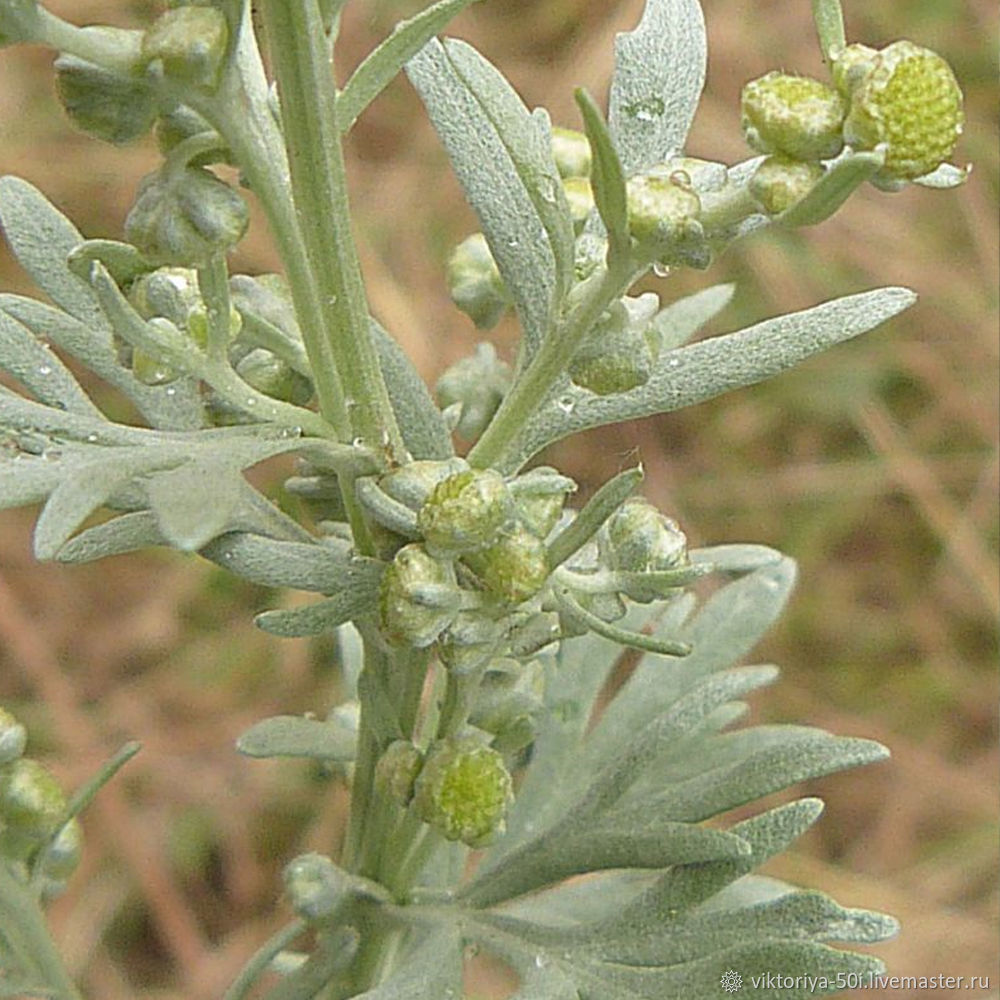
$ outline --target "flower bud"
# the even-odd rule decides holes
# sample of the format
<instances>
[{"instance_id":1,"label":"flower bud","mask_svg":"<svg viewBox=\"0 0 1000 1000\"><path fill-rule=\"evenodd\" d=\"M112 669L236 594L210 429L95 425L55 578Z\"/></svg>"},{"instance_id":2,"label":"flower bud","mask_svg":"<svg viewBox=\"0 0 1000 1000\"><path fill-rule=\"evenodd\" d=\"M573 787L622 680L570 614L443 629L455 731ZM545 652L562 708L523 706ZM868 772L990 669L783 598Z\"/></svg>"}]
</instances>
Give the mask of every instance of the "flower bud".
<instances>
[{"instance_id":1,"label":"flower bud","mask_svg":"<svg viewBox=\"0 0 1000 1000\"><path fill-rule=\"evenodd\" d=\"M10 857L25 858L55 833L64 818L67 805L65 795L53 775L36 760L22 757L5 766L0 772L0 826L2 830L0 841L0 853Z\"/></svg>"},{"instance_id":2,"label":"flower bud","mask_svg":"<svg viewBox=\"0 0 1000 1000\"><path fill-rule=\"evenodd\" d=\"M251 351L238 362L235 368L237 374L248 384L259 391L273 398L299 405L305 405L313 395L313 386L309 380L271 352L263 348L258 348Z\"/></svg>"},{"instance_id":3,"label":"flower bud","mask_svg":"<svg viewBox=\"0 0 1000 1000\"><path fill-rule=\"evenodd\" d=\"M134 377L144 384L151 386L162 385L175 381L180 377L180 373L175 369L149 354L140 348L136 347L132 351L131 367Z\"/></svg>"},{"instance_id":4,"label":"flower bud","mask_svg":"<svg viewBox=\"0 0 1000 1000\"><path fill-rule=\"evenodd\" d=\"M420 544L410 544L400 549L386 570L381 581L378 607L381 630L387 641L396 645L408 644L418 649L432 644L458 614L461 593L456 586L453 568L450 564L431 557Z\"/></svg>"},{"instance_id":5,"label":"flower bud","mask_svg":"<svg viewBox=\"0 0 1000 1000\"><path fill-rule=\"evenodd\" d=\"M562 184L569 208L574 230L577 235L581 233L595 205L594 194L589 180L585 177L567 177Z\"/></svg>"},{"instance_id":6,"label":"flower bud","mask_svg":"<svg viewBox=\"0 0 1000 1000\"><path fill-rule=\"evenodd\" d=\"M54 62L56 91L59 101L71 122L82 131L103 141L122 145L141 137L150 130L158 112L158 104L155 92L143 79L113 72L74 56L62 53ZM119 41L122 47L128 50L135 49L138 33L111 27L89 27L81 30L100 34L107 39Z\"/></svg>"},{"instance_id":7,"label":"flower bud","mask_svg":"<svg viewBox=\"0 0 1000 1000\"><path fill-rule=\"evenodd\" d=\"M82 853L82 830L78 821L75 817L64 824L54 838L46 847L39 861L42 871L47 878L55 882L63 882L71 876L79 865Z\"/></svg>"},{"instance_id":8,"label":"flower bud","mask_svg":"<svg viewBox=\"0 0 1000 1000\"><path fill-rule=\"evenodd\" d=\"M444 480L454 475L469 470L468 464L462 457L443 460L417 460L401 466L382 476L378 483L381 490L413 511L418 511L427 500L437 485Z\"/></svg>"},{"instance_id":9,"label":"flower bud","mask_svg":"<svg viewBox=\"0 0 1000 1000\"><path fill-rule=\"evenodd\" d=\"M814 79L772 72L745 85L741 97L741 121L745 137L749 145L761 152L780 154L797 160L819 160L836 156L843 144L841 129L846 109L842 98L834 89Z\"/></svg>"},{"instance_id":10,"label":"flower bud","mask_svg":"<svg viewBox=\"0 0 1000 1000\"><path fill-rule=\"evenodd\" d=\"M458 361L443 373L436 385L436 395L442 409L458 404L461 409L456 431L464 440L474 440L484 430L499 406L510 385L511 377L510 366L498 358L493 344L481 343L476 346L475 354Z\"/></svg>"},{"instance_id":11,"label":"flower bud","mask_svg":"<svg viewBox=\"0 0 1000 1000\"><path fill-rule=\"evenodd\" d=\"M196 273L193 269L177 267L163 267L142 276L133 283L128 294L129 301L143 319L162 317L169 320L179 329L186 328L189 316L194 309L203 306Z\"/></svg>"},{"instance_id":12,"label":"flower bud","mask_svg":"<svg viewBox=\"0 0 1000 1000\"><path fill-rule=\"evenodd\" d=\"M627 499L608 521L606 526L607 558L611 568L633 572L658 571L676 568L686 562L686 537L675 522L662 514L652 505L641 497Z\"/></svg>"},{"instance_id":13,"label":"flower bud","mask_svg":"<svg viewBox=\"0 0 1000 1000\"><path fill-rule=\"evenodd\" d=\"M165 11L147 30L142 40L142 55L147 65L158 62L167 77L213 89L217 86L222 66L227 53L229 32L225 15L218 8L186 5Z\"/></svg>"},{"instance_id":14,"label":"flower bud","mask_svg":"<svg viewBox=\"0 0 1000 1000\"><path fill-rule=\"evenodd\" d=\"M511 515L513 507L512 498L502 476L492 469L460 472L440 482L434 489L418 513L417 523L431 554L447 557L476 551L491 544Z\"/></svg>"},{"instance_id":15,"label":"flower bud","mask_svg":"<svg viewBox=\"0 0 1000 1000\"><path fill-rule=\"evenodd\" d=\"M769 156L758 167L749 183L749 192L769 215L778 215L795 205L807 195L823 175L823 168L819 163L796 160L778 156Z\"/></svg>"},{"instance_id":16,"label":"flower bud","mask_svg":"<svg viewBox=\"0 0 1000 1000\"><path fill-rule=\"evenodd\" d=\"M17 720L15 716L0 706L0 765L5 765L22 756L26 745L27 736L25 727Z\"/></svg>"},{"instance_id":17,"label":"flower bud","mask_svg":"<svg viewBox=\"0 0 1000 1000\"><path fill-rule=\"evenodd\" d=\"M388 746L376 764L375 775L376 786L385 794L402 806L408 805L413 798L415 781L423 765L423 755L413 743L407 740L396 740Z\"/></svg>"},{"instance_id":18,"label":"flower bud","mask_svg":"<svg viewBox=\"0 0 1000 1000\"><path fill-rule=\"evenodd\" d=\"M154 132L159 151L165 156L181 142L196 135L214 131L213 126L198 113L186 105L179 105L159 117L155 123ZM202 166L217 162L230 162L228 151L223 148L221 137L219 149L202 154L189 161L194 166Z\"/></svg>"},{"instance_id":19,"label":"flower bud","mask_svg":"<svg viewBox=\"0 0 1000 1000\"><path fill-rule=\"evenodd\" d=\"M328 858L317 853L308 853L294 859L284 868L283 879L286 892L296 913L310 924L321 924L333 918L341 906L350 896L350 889L343 872Z\"/></svg>"},{"instance_id":20,"label":"flower bud","mask_svg":"<svg viewBox=\"0 0 1000 1000\"><path fill-rule=\"evenodd\" d=\"M877 53L868 70L854 88L849 112L844 124L844 137L854 148L866 150L886 143L886 161L876 177L889 181L912 180L932 172L952 155L963 127L962 92L948 63L936 53L907 41L897 41Z\"/></svg>"},{"instance_id":21,"label":"flower bud","mask_svg":"<svg viewBox=\"0 0 1000 1000\"><path fill-rule=\"evenodd\" d=\"M491 593L508 604L519 604L531 598L544 586L549 574L544 542L519 524L500 536L494 544L468 558L468 562Z\"/></svg>"},{"instance_id":22,"label":"flower bud","mask_svg":"<svg viewBox=\"0 0 1000 1000\"><path fill-rule=\"evenodd\" d=\"M452 253L447 263L446 278L451 297L456 306L468 315L479 328L489 329L497 323L510 302L508 294L484 236L480 233L475 233L460 243Z\"/></svg>"},{"instance_id":23,"label":"flower bud","mask_svg":"<svg viewBox=\"0 0 1000 1000\"><path fill-rule=\"evenodd\" d=\"M589 142L583 133L560 127L553 127L551 140L553 159L560 176L564 178L585 177L590 174L592 155Z\"/></svg>"},{"instance_id":24,"label":"flower bud","mask_svg":"<svg viewBox=\"0 0 1000 1000\"><path fill-rule=\"evenodd\" d=\"M424 766L416 780L414 806L418 816L441 832L448 840L458 840L472 847L484 846L505 828L504 815L513 797L511 777L499 753L474 739L464 738L437 743L430 751Z\"/></svg>"},{"instance_id":25,"label":"flower bud","mask_svg":"<svg viewBox=\"0 0 1000 1000\"><path fill-rule=\"evenodd\" d=\"M529 531L541 539L546 539L559 522L567 494L577 491L577 484L550 467L541 466L531 470L517 477L509 487L514 496L519 519Z\"/></svg>"},{"instance_id":26,"label":"flower bud","mask_svg":"<svg viewBox=\"0 0 1000 1000\"><path fill-rule=\"evenodd\" d=\"M126 237L151 263L159 265L197 265L206 263L213 255L226 252L243 237L249 221L247 204L238 193L206 169L198 167L185 167L179 170L161 170L149 175L141 182L136 201L124 222Z\"/></svg>"},{"instance_id":27,"label":"flower bud","mask_svg":"<svg viewBox=\"0 0 1000 1000\"><path fill-rule=\"evenodd\" d=\"M675 261L684 262L689 250L703 242L703 232L698 216L701 210L701 203L697 194L686 185L677 183L677 179L654 170L630 178L626 183L627 208L630 233L643 252L668 264Z\"/></svg>"},{"instance_id":28,"label":"flower bud","mask_svg":"<svg viewBox=\"0 0 1000 1000\"><path fill-rule=\"evenodd\" d=\"M878 54L877 50L862 44L850 44L840 51L831 65L831 73L834 84L843 97L849 101L858 85L870 71Z\"/></svg>"}]
</instances>

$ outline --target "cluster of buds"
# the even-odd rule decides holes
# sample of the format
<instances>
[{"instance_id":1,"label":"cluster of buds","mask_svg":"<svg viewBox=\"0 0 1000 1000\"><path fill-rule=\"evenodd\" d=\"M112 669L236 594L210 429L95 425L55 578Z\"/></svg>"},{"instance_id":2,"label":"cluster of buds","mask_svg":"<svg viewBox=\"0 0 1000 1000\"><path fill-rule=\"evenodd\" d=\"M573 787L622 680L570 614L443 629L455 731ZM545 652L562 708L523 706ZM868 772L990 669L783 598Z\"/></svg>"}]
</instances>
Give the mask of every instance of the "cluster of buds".
<instances>
[{"instance_id":1,"label":"cluster of buds","mask_svg":"<svg viewBox=\"0 0 1000 1000\"><path fill-rule=\"evenodd\" d=\"M400 740L391 744L379 760L376 771L376 785L399 805L412 809L415 815L435 829L448 840L459 841L471 847L483 847L503 832L505 814L512 799L512 780L501 753L476 736L469 735L434 742L425 753L408 741Z\"/></svg>"},{"instance_id":2,"label":"cluster of buds","mask_svg":"<svg viewBox=\"0 0 1000 1000\"><path fill-rule=\"evenodd\" d=\"M384 574L380 591L379 616L383 636L392 644L424 648L436 642L467 644L467 609L473 608L484 621L504 616L512 608L531 600L541 591L549 575L545 540L558 520L566 494L576 488L572 481L548 469L538 469L509 481L493 470L473 470L461 458L443 462L414 462L387 475L359 495L377 522L418 539L398 549ZM477 637L470 644L480 645L481 630L472 629Z\"/></svg>"},{"instance_id":3,"label":"cluster of buds","mask_svg":"<svg viewBox=\"0 0 1000 1000\"><path fill-rule=\"evenodd\" d=\"M24 726L9 712L0 707L0 857L41 883L45 895L50 897L58 894L79 863L82 845L82 833L77 819L68 817L68 806L65 794L53 775L37 760L24 756L26 734Z\"/></svg>"},{"instance_id":4,"label":"cluster of buds","mask_svg":"<svg viewBox=\"0 0 1000 1000\"><path fill-rule=\"evenodd\" d=\"M823 175L824 163L838 156L845 145L857 151L882 150L885 160L873 179L876 184L892 189L932 173L952 155L963 127L962 94L949 64L936 53L907 41L897 41L878 51L863 45L852 45L832 54L832 84L779 72L770 73L745 85L742 95L741 110L744 134L751 147L767 155L751 183L751 192L768 214L780 214L801 199Z\"/></svg>"}]
</instances>

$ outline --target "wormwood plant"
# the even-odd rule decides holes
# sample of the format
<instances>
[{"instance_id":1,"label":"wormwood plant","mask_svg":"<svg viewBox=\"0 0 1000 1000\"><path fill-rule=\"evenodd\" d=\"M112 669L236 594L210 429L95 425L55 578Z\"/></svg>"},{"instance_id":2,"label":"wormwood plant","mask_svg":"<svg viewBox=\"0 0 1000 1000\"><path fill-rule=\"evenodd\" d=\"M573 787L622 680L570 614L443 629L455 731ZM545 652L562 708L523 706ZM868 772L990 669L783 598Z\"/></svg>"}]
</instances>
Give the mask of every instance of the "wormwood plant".
<instances>
[{"instance_id":1,"label":"wormwood plant","mask_svg":"<svg viewBox=\"0 0 1000 1000\"><path fill-rule=\"evenodd\" d=\"M895 921L752 873L818 819L821 802L802 798L727 825L726 811L808 778L883 758L881 745L798 726L740 727L744 695L775 679L773 666L737 666L780 612L795 578L792 560L760 544L689 549L680 527L635 493L642 469L620 472L579 508L568 502L577 484L554 468L531 464L547 445L583 429L672 410L769 377L902 311L915 297L903 287L865 291L707 340L687 343L730 299L726 285L663 304L659 293L629 294L646 273L705 267L732 242L767 226L811 226L829 217L858 185L954 187L964 174L947 163L961 128L961 91L941 58L906 40L879 50L847 42L837 0L813 2L829 82L773 72L745 86L741 114L753 156L733 166L684 156L683 146L705 76L705 31L697 0L650 0L636 29L618 37L607 117L587 92L576 92L583 133L554 126L544 109L528 110L501 74L466 42L434 37L471 0L441 0L400 25L338 88L331 68L343 0L261 0L255 24L247 0L174 3L143 32L70 25L31 0L0 0L0 42L39 41L56 49L56 90L74 124L114 144L155 133L163 164L141 183L121 241L85 239L33 185L12 176L0 179L0 222L15 255L50 301L0 295L1 503L42 504L33 540L37 557L76 563L159 544L199 554L254 582L319 594L308 606L260 613L256 624L279 637L337 632L346 702L324 718L266 718L238 741L244 755L335 761L351 779L351 818L342 857L305 854L287 864L284 888L297 917L249 961L226 1000L269 988L270 1000L437 1000L461 996L463 954L482 947L517 972L519 1000L667 1000L735 992L787 997L838 991L848 974L879 970L879 960L827 944L877 941L896 931ZM512 308L523 334L509 365L486 343L443 375L433 397L389 334L370 315L352 236L340 142L367 105L402 68L420 95L483 229L456 248L447 274L454 301L484 328ZM25 749L25 729L5 712L0 732L0 996L78 997L46 932L40 905L68 879L82 848L76 815L135 748L129 745L71 800ZM284 275L229 275L226 256L247 228L246 196L261 203L284 265ZM298 522L246 482L244 469L283 452L299 456L286 490L302 499ZM90 369L130 401L135 420L112 421L77 382L64 357ZM634 669L607 705L594 704L627 655ZM235 165L243 193L210 168ZM754 975L781 974L783 987L754 987ZM691 585L708 576L710 595L699 604Z\"/></svg>"}]
</instances>

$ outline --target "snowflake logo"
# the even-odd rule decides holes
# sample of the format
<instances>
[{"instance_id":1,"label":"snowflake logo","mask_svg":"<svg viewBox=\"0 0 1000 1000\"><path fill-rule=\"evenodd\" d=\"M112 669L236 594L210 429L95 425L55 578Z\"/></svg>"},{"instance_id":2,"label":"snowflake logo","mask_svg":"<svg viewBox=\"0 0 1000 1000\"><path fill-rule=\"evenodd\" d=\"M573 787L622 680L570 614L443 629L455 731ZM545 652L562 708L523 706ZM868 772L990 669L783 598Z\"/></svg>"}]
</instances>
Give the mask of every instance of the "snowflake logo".
<instances>
[{"instance_id":1,"label":"snowflake logo","mask_svg":"<svg viewBox=\"0 0 1000 1000\"><path fill-rule=\"evenodd\" d=\"M730 969L721 976L720 984L723 990L730 994L734 994L742 988L742 978L739 973Z\"/></svg>"}]
</instances>

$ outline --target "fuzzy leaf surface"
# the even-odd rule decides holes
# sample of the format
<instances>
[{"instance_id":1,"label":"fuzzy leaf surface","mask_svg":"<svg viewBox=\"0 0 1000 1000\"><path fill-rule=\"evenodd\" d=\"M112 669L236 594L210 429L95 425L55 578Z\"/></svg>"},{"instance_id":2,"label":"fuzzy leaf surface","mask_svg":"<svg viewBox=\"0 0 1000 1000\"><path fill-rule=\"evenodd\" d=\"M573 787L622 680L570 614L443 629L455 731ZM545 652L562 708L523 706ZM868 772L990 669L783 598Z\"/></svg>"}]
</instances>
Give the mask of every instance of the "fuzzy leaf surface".
<instances>
[{"instance_id":1,"label":"fuzzy leaf surface","mask_svg":"<svg viewBox=\"0 0 1000 1000\"><path fill-rule=\"evenodd\" d=\"M244 755L257 758L292 757L321 760L348 761L354 758L357 734L334 721L324 721L298 716L277 716L260 720L238 738L236 745L237 750Z\"/></svg>"},{"instance_id":2,"label":"fuzzy leaf surface","mask_svg":"<svg viewBox=\"0 0 1000 1000\"><path fill-rule=\"evenodd\" d=\"M633 31L617 35L615 46L615 66L609 101L609 125L627 177L631 176L678 153L684 146L704 84L707 59L707 48L704 18L698 0L647 0L641 20Z\"/></svg>"}]
</instances>

